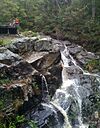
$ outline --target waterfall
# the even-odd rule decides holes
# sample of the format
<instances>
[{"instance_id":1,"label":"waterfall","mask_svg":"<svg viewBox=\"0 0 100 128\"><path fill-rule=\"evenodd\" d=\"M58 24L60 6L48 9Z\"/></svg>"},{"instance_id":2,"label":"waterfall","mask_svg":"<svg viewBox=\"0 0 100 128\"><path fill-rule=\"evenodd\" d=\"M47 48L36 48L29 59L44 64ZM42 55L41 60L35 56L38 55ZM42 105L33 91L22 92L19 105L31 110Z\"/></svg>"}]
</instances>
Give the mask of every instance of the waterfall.
<instances>
[{"instance_id":1,"label":"waterfall","mask_svg":"<svg viewBox=\"0 0 100 128\"><path fill-rule=\"evenodd\" d=\"M45 126L48 128L89 128L89 125L83 123L82 112L82 107L83 99L89 96L90 96L87 86L89 83L89 90L91 87L91 79L94 78L100 83L100 76L96 74L92 74L83 70L77 63L73 57L74 56L71 56L67 47L63 45L59 47L61 47L61 54L62 68L63 66L62 73L62 84L60 88L56 90L56 92L53 97L51 101L50 102L49 96L48 85L45 76L44 77L41 73L41 79L42 95L42 99L43 103L38 106L37 110L34 112L33 110L30 117L31 117L31 119L36 121L39 128L45 128ZM71 112L75 114L73 115L76 117L71 117ZM87 81L88 78L88 83ZM85 88L84 86L85 84ZM28 126L27 128L29 128Z\"/></svg>"},{"instance_id":2,"label":"waterfall","mask_svg":"<svg viewBox=\"0 0 100 128\"><path fill-rule=\"evenodd\" d=\"M70 55L68 50L66 46L65 48L62 52L61 50L61 56L63 65L62 76L62 80L63 82L61 88L56 91L56 93L53 98L53 103L56 104L56 105L61 107L66 114L67 115L69 108L71 104L71 100L73 100L77 103L79 110L78 108L78 113L77 113L78 115L76 123L71 127L76 128L88 128L88 126L84 125L82 122L82 99L79 93L79 89L80 85L79 77L80 73L83 74L83 69L80 69L82 68L78 66L72 56ZM70 75L70 72L67 71L70 70L73 69L71 73ZM69 91L74 90L71 92ZM68 118L67 121L65 122L68 122ZM65 117L66 120L66 115ZM62 127L64 128L64 126Z\"/></svg>"},{"instance_id":3,"label":"waterfall","mask_svg":"<svg viewBox=\"0 0 100 128\"><path fill-rule=\"evenodd\" d=\"M82 113L82 101L81 90L79 89L84 88L81 84L81 76L90 76L94 77L99 81L100 76L99 76L96 74L91 74L88 72L86 72L81 68L70 54L67 47L63 45L64 48L61 49L61 58L63 67L62 72L62 86L58 89L57 89L55 94L50 103L50 104L58 110L64 117L64 123L61 127L61 123L59 121L57 116L55 116L57 123L57 128L87 128L89 127L88 124L83 124ZM47 82L46 83L46 78L42 75L41 74L42 78L42 87L43 101L48 102L49 104L49 100L48 95L49 95ZM71 115L70 114L68 115L70 107L73 105L74 109L77 109L73 111L75 112L76 110L76 116L73 122L67 117ZM71 109L70 111L72 111ZM74 103L74 106L73 104Z\"/></svg>"}]
</instances>

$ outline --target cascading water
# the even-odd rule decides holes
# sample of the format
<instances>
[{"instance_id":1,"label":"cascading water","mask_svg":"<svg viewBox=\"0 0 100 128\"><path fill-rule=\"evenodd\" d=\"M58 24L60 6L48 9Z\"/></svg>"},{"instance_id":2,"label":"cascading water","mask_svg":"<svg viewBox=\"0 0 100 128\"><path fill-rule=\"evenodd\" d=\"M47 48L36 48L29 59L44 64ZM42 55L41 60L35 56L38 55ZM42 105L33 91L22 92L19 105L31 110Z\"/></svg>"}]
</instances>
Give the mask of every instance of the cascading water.
<instances>
[{"instance_id":1,"label":"cascading water","mask_svg":"<svg viewBox=\"0 0 100 128\"><path fill-rule=\"evenodd\" d=\"M100 76L99 76L96 74L91 74L87 72L86 72L79 66L78 65L74 59L69 53L68 49L65 45L61 45L61 56L63 68L62 71L62 86L58 89L57 89L55 94L53 97L51 103L49 100L49 94L47 82L45 76L44 77L41 73L41 77L42 95L42 101L44 102L39 105L41 106L38 106L36 111L34 112L33 110L30 114L30 119L35 121L37 124L39 128L88 128L88 125L84 124L83 125L82 110L82 105L83 99L89 96L90 94L87 88L87 85L91 86L91 80L88 78L93 77L95 77L99 83L100 81ZM85 82L85 86L84 88L84 84ZM25 128L30 128L28 127L27 127ZM91 88L90 86L89 88ZM74 118L73 116L74 114Z\"/></svg>"},{"instance_id":2,"label":"cascading water","mask_svg":"<svg viewBox=\"0 0 100 128\"><path fill-rule=\"evenodd\" d=\"M47 82L45 76L41 74L41 77L42 81L41 79L42 91L42 100L46 102L50 101L49 100L49 96L48 98L49 94Z\"/></svg>"},{"instance_id":3,"label":"cascading water","mask_svg":"<svg viewBox=\"0 0 100 128\"><path fill-rule=\"evenodd\" d=\"M61 88L56 91L56 93L53 98L53 104L56 104L56 106L60 106L63 110L64 111L66 112L66 116L71 105L73 100L76 104L77 105L73 107L77 107L77 114L76 112L77 117L74 121L74 123L72 123L72 127L75 128L88 128L88 125L83 124L82 117L82 98L80 94L81 92L80 93L80 88L82 88L81 84L81 80L80 76L88 75L97 77L98 78L99 76L95 74L92 74L84 72L84 70L76 64L76 62L71 55L70 55L68 50L66 46L63 47L65 47L64 50L61 51L61 56L63 65L62 76L62 80L63 82ZM66 124L65 125L61 127L64 128ZM68 120L67 121L68 123Z\"/></svg>"}]
</instances>

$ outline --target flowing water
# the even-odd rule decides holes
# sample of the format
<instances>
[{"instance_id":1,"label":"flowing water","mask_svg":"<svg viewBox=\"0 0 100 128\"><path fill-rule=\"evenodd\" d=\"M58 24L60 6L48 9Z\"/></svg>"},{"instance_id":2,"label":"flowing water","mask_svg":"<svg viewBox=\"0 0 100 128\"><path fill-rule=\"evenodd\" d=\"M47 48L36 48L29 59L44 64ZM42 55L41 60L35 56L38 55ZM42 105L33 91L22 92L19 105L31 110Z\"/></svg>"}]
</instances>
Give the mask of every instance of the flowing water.
<instances>
[{"instance_id":1,"label":"flowing water","mask_svg":"<svg viewBox=\"0 0 100 128\"><path fill-rule=\"evenodd\" d=\"M56 93L53 98L53 105L54 103L57 107L58 105L58 109L61 108L61 112L63 109L63 112L62 112L65 117L65 119L67 123L67 124L66 126L66 122L62 128L66 127L67 125L68 127L68 118L66 118L65 114L65 112L67 116L68 112L68 111L71 105L73 100L76 104L77 105L73 106L77 108L77 114L76 112L77 116L75 120L74 118L74 123L72 124L72 128L88 128L88 125L87 124L83 124L82 115L82 98L80 94L81 92L80 93L81 84L81 80L80 76L85 76L85 75L97 77L97 79L98 81L100 77L96 74L91 74L87 72L86 72L79 66L78 66L76 62L71 55L70 55L68 50L66 46L65 45L62 51L61 50L61 55L63 67L62 74L62 81L63 81L62 85L60 89L57 89Z\"/></svg>"},{"instance_id":2,"label":"flowing water","mask_svg":"<svg viewBox=\"0 0 100 128\"><path fill-rule=\"evenodd\" d=\"M62 70L62 86L58 89L57 89L55 94L53 97L51 103L49 100L49 95L48 86L45 78L41 73L42 97L43 104L40 105L35 112L33 110L30 114L31 120L33 120L37 122L39 128L87 128L89 127L88 124L83 124L82 111L82 103L83 99L89 96L90 94L89 90L87 88L89 84L89 88L91 88L91 77L95 77L100 84L100 76L99 76L96 74L91 74L87 72L84 71L77 63L74 59L69 53L68 49L66 46L62 45L61 48L61 57L63 69ZM85 86L84 88L84 84L85 82ZM73 116L74 113L74 118ZM28 126L27 128L29 128Z\"/></svg>"},{"instance_id":3,"label":"flowing water","mask_svg":"<svg viewBox=\"0 0 100 128\"><path fill-rule=\"evenodd\" d=\"M42 91L42 101L49 102L49 94L47 82L45 76L41 74L41 77L42 81L41 79Z\"/></svg>"}]
</instances>

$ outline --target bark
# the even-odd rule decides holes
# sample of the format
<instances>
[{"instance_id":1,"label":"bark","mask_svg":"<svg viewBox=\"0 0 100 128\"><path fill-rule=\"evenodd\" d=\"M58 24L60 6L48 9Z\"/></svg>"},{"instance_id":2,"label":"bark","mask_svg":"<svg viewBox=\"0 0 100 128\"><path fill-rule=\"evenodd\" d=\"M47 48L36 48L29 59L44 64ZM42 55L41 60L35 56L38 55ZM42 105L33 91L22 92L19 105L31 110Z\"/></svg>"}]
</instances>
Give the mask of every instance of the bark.
<instances>
[{"instance_id":1,"label":"bark","mask_svg":"<svg viewBox=\"0 0 100 128\"><path fill-rule=\"evenodd\" d=\"M95 7L95 0L92 0L92 18L95 19L95 12L96 14Z\"/></svg>"}]
</instances>

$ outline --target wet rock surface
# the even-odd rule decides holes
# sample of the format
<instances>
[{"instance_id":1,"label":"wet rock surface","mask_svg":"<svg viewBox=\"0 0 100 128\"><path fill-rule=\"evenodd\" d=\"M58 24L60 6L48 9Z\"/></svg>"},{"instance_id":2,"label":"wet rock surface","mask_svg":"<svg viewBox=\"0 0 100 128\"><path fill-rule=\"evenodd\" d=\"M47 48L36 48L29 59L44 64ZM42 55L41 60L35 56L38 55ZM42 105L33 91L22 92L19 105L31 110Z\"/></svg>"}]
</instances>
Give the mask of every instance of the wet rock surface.
<instances>
[{"instance_id":1,"label":"wet rock surface","mask_svg":"<svg viewBox=\"0 0 100 128\"><path fill-rule=\"evenodd\" d=\"M56 109L50 104L44 104L40 105L41 102L48 102L48 93L52 98L58 88L61 87L62 81L62 75L63 75L66 74L65 79L73 80L77 79L76 84L78 84L78 93L82 100L82 113L84 121L89 122L94 115L95 111L100 112L98 105L100 100L100 91L99 82L95 81L95 77L93 76L86 75L82 69L86 66L90 69L91 72L100 73L98 69L93 69L94 65L91 69L91 65L88 62L95 59L99 60L99 56L97 56L92 53L86 51L80 46L73 44L68 41L59 41L46 36L41 37L35 37L29 38L25 37L18 39L14 41L9 45L5 48L0 46L0 97L2 104L0 111L0 113L3 112L3 114L10 113L10 114L18 112L22 114L26 112L26 118L36 121L38 126L41 128L56 128L60 127L63 123L63 115ZM69 108L68 114L73 126L79 123L77 117L79 114L79 107L77 101L74 100L74 98L68 98L66 102L66 94L58 89L59 95L59 99L66 109L68 106ZM62 70L65 70L61 61L61 54L60 52L64 50L64 46L67 46L69 52L72 56L71 61L69 55L65 55L69 60L69 67L66 67L64 74L62 74ZM68 88L68 93L74 97L78 96L73 85ZM43 76L45 76L48 87L48 89L45 85L45 81ZM31 109L30 116L27 112ZM29 127L27 124L23 127L25 128ZM60 120L61 124L56 124ZM72 119L75 114L74 121ZM76 62L72 61L75 58ZM58 121L57 119L56 115L58 117ZM78 67L81 66L81 68Z\"/></svg>"},{"instance_id":2,"label":"wet rock surface","mask_svg":"<svg viewBox=\"0 0 100 128\"><path fill-rule=\"evenodd\" d=\"M64 122L64 118L62 114L61 115L60 111L55 108L52 104L48 103L49 104L43 103L39 105L35 111L32 111L28 114L26 114L26 118L32 120L34 120L39 128L57 128L62 126ZM25 128L30 128L30 126L26 124L27 125L23 127Z\"/></svg>"}]
</instances>

